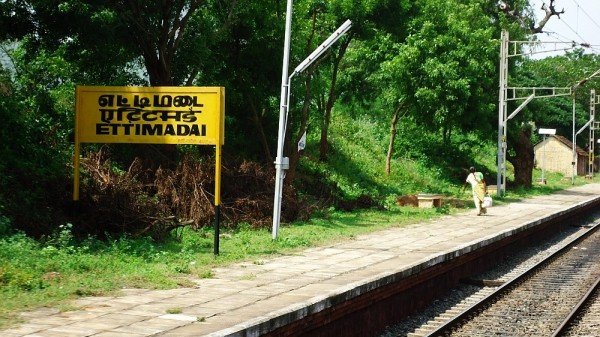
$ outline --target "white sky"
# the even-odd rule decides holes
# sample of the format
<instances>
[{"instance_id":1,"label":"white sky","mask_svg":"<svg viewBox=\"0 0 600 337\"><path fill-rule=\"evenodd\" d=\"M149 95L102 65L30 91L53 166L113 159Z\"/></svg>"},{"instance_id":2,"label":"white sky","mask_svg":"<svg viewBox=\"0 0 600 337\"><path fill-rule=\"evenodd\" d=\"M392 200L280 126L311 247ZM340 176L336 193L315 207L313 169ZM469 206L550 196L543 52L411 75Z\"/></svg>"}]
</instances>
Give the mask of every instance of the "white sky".
<instances>
[{"instance_id":1,"label":"white sky","mask_svg":"<svg viewBox=\"0 0 600 337\"><path fill-rule=\"evenodd\" d=\"M560 15L560 18L553 16L546 25L543 30L548 33L537 34L538 40L552 42L566 42L587 43L594 46L591 49L587 47L586 52L590 52L600 54L600 0L554 0L555 10L559 12L564 9L565 13ZM545 13L541 8L543 3L550 4L550 0L529 0L538 18L537 22L544 17ZM554 55L557 53L544 53L536 56L536 58ZM544 47L554 49L554 44ZM562 54L562 51L557 54Z\"/></svg>"}]
</instances>

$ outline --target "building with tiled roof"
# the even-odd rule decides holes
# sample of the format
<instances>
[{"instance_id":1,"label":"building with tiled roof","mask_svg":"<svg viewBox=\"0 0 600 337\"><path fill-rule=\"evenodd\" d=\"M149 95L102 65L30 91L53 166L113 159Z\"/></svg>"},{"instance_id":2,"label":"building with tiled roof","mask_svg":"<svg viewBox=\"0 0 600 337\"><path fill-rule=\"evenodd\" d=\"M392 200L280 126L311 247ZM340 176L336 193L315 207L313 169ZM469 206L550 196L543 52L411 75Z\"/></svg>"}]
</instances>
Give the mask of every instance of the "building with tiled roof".
<instances>
[{"instance_id":1,"label":"building with tiled roof","mask_svg":"<svg viewBox=\"0 0 600 337\"><path fill-rule=\"evenodd\" d=\"M562 174L566 177L572 177L573 169L572 163L573 161L573 143L565 137L558 135L551 135L534 146L535 159L536 167L540 169L544 168L547 172L557 172ZM576 174L584 177L587 173L588 153L579 147L576 147Z\"/></svg>"}]
</instances>

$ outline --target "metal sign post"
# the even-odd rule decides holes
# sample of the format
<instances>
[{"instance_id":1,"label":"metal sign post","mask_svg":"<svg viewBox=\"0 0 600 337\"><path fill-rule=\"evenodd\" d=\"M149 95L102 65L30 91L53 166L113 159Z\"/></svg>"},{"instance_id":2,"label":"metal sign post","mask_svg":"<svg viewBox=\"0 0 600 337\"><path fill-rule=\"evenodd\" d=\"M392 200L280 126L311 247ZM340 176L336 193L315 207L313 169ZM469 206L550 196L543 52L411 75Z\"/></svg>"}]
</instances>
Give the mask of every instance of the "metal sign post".
<instances>
[{"instance_id":1,"label":"metal sign post","mask_svg":"<svg viewBox=\"0 0 600 337\"><path fill-rule=\"evenodd\" d=\"M556 133L556 129L549 129L539 128L538 132L543 135L543 147L542 170L542 177L541 179L543 184L546 184L545 175L545 167L546 147L546 136L549 135L555 135Z\"/></svg>"}]
</instances>

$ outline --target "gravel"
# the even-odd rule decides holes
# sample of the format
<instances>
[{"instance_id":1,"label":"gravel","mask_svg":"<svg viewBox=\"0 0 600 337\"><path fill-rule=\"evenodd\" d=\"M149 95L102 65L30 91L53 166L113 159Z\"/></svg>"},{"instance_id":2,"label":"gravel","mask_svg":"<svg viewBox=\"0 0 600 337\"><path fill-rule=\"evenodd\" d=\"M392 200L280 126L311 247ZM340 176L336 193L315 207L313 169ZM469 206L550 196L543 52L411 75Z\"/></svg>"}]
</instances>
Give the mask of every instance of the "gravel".
<instances>
[{"instance_id":1,"label":"gravel","mask_svg":"<svg viewBox=\"0 0 600 337\"><path fill-rule=\"evenodd\" d=\"M445 296L434 301L421 311L404 319L386 330L378 337L392 337L425 335L440 325L444 318L451 315L445 312L465 309L487 293L494 291L496 287L484 287L462 284L448 292ZM565 227L560 231L556 232L552 238L535 246L527 247L511 256L499 262L497 267L478 275L474 275L472 279L491 280L505 282L511 279L557 250L591 225L600 220L600 210L582 220Z\"/></svg>"}]
</instances>

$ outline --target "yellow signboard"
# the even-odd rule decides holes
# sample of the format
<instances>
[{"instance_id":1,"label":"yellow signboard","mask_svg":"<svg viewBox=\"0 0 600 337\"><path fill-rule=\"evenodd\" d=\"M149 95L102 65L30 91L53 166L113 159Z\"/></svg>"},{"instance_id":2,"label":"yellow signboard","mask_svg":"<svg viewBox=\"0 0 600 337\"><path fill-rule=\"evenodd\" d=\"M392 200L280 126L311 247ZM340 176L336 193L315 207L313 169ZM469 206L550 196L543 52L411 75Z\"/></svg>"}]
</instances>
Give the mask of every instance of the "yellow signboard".
<instances>
[{"instance_id":1,"label":"yellow signboard","mask_svg":"<svg viewBox=\"0 0 600 337\"><path fill-rule=\"evenodd\" d=\"M74 157L74 185L73 200L79 200L79 156L81 143L131 143L216 145L215 191L215 206L220 206L221 147L224 143L224 118L225 88L221 87L121 87L99 86L77 86L76 93L75 142Z\"/></svg>"},{"instance_id":2,"label":"yellow signboard","mask_svg":"<svg viewBox=\"0 0 600 337\"><path fill-rule=\"evenodd\" d=\"M83 143L141 143L164 144L203 144L222 145L224 137L224 88L220 87L119 87L77 86L76 141Z\"/></svg>"}]
</instances>

